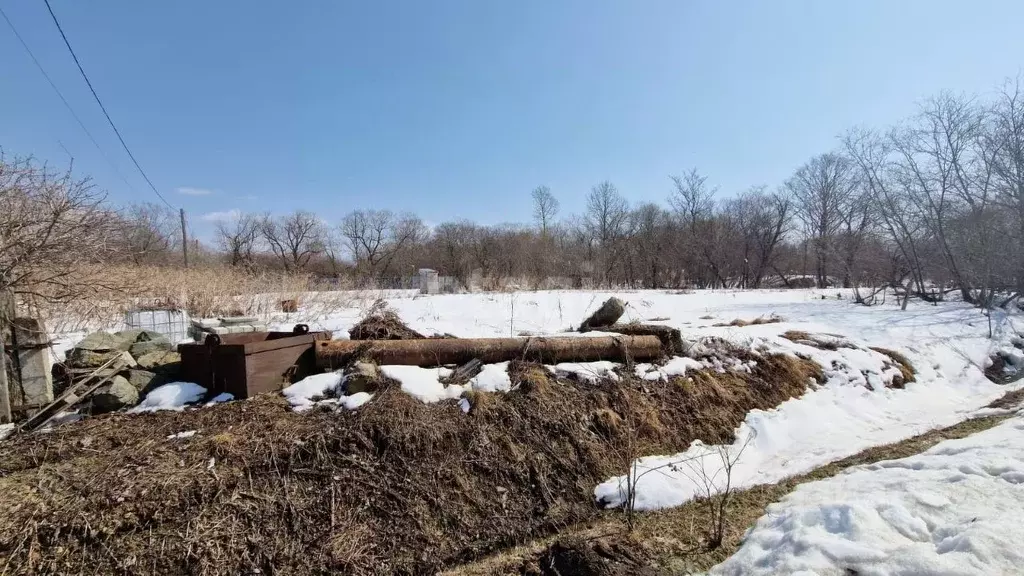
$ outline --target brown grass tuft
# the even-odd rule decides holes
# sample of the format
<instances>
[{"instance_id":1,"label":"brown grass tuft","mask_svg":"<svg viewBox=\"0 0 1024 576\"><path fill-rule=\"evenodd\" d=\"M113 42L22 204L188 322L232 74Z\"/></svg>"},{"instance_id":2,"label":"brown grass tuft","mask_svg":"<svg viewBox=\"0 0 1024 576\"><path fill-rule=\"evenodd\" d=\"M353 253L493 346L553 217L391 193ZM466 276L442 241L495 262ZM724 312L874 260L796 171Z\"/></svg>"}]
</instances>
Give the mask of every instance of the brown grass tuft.
<instances>
[{"instance_id":1,"label":"brown grass tuft","mask_svg":"<svg viewBox=\"0 0 1024 576\"><path fill-rule=\"evenodd\" d=\"M829 334L811 334L804 331L794 330L789 330L780 335L796 343L826 350L834 351L840 348L856 348L855 346L843 340L842 337Z\"/></svg>"},{"instance_id":2,"label":"brown grass tuft","mask_svg":"<svg viewBox=\"0 0 1024 576\"><path fill-rule=\"evenodd\" d=\"M350 339L355 340L398 340L421 339L425 336L409 328L396 312L388 307L387 302L382 299L377 299L360 320L349 331Z\"/></svg>"},{"instance_id":3,"label":"brown grass tuft","mask_svg":"<svg viewBox=\"0 0 1024 576\"><path fill-rule=\"evenodd\" d=\"M870 347L870 349L882 354L892 360L896 367L900 370L901 376L893 379L892 387L897 388L903 388L905 384L915 382L916 378L916 372L911 362L901 353L897 351L880 347Z\"/></svg>"},{"instance_id":4,"label":"brown grass tuft","mask_svg":"<svg viewBox=\"0 0 1024 576\"><path fill-rule=\"evenodd\" d=\"M783 322L783 318L774 315L766 317L762 316L750 320L746 320L737 318L728 323L721 323L713 325L716 327L741 327L777 323Z\"/></svg>"}]
</instances>

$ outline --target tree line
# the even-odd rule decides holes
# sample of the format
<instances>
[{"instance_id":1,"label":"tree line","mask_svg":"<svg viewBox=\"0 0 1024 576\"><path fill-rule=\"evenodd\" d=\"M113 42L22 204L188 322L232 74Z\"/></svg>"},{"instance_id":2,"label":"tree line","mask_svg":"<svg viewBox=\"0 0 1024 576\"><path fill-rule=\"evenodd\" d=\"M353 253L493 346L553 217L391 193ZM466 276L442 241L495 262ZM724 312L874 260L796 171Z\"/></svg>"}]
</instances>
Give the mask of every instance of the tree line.
<instances>
[{"instance_id":1,"label":"tree line","mask_svg":"<svg viewBox=\"0 0 1024 576\"><path fill-rule=\"evenodd\" d=\"M726 195L695 168L667 179L665 202L631 204L612 181L593 185L582 213L562 215L556 194L542 185L523 197L532 203L533 223L485 226L461 219L428 227L414 214L372 209L354 210L333 224L306 210L283 215L240 213L216 223L213 246L190 245L193 259L256 270L270 269L341 279L354 286L398 286L419 268L432 268L464 285L491 288L513 282L522 287L615 287L648 288L803 286L874 287L857 296L868 303L879 287L895 287L909 296L935 300L954 290L965 300L987 306L1005 303L1024 289L1024 98L1019 81L1008 81L992 97L980 98L944 93L923 102L916 114L887 129L852 128L838 138L836 147L811 158L774 189L762 184ZM3 164L0 173L5 220L22 218L31 186L59 195L63 189L72 199L63 213L39 220L54 225L70 222L79 233L89 230L89 258L162 265L177 264L181 242L176 213L152 204L111 211L86 184L16 159ZM83 217L86 213L104 219L102 226Z\"/></svg>"}]
</instances>

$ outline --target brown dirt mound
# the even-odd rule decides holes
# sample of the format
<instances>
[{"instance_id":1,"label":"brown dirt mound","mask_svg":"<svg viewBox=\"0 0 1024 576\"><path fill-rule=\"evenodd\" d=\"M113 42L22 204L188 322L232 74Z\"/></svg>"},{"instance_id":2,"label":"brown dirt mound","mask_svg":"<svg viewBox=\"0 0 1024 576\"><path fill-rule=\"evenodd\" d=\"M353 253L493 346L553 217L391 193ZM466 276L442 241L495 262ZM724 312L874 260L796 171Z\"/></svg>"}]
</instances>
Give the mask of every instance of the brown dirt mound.
<instances>
[{"instance_id":1,"label":"brown dirt mound","mask_svg":"<svg viewBox=\"0 0 1024 576\"><path fill-rule=\"evenodd\" d=\"M640 454L684 450L695 438L711 443L728 442L749 409L768 409L802 392L810 378L820 378L820 369L809 362L785 356L750 356L758 363L750 374L696 373L664 384L626 380L583 385L553 380L542 366L513 362L510 371L515 389L505 394L473 396L468 416L452 401L427 406L387 384L358 412L294 414L280 396L272 395L185 412L96 417L49 432L0 443L0 565L19 573L270 574L423 574L466 561L599 515L591 495L595 484L624 470L625 439L616 423L635 422ZM168 440L168 434L198 429L192 438Z\"/></svg>"},{"instance_id":2,"label":"brown dirt mound","mask_svg":"<svg viewBox=\"0 0 1024 576\"><path fill-rule=\"evenodd\" d=\"M409 328L394 311L387 307L386 301L377 300L366 313L363 318L349 330L349 337L353 340L394 340L421 339L425 336Z\"/></svg>"}]
</instances>

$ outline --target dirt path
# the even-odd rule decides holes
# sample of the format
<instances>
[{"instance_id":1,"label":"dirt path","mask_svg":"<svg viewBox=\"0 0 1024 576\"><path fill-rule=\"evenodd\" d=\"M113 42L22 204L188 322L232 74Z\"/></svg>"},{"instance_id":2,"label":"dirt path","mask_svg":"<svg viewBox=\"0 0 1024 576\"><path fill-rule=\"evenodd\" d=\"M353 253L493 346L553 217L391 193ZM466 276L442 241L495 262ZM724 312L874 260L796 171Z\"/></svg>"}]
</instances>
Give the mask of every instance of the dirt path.
<instances>
[{"instance_id":1,"label":"dirt path","mask_svg":"<svg viewBox=\"0 0 1024 576\"><path fill-rule=\"evenodd\" d=\"M712 522L707 502L694 501L671 509L642 513L633 533L628 532L621 511L609 511L594 521L563 530L557 535L508 550L496 555L442 572L442 576L475 576L511 574L564 575L572 574L612 576L632 574L649 575L686 574L705 571L729 557L739 548L743 535L763 514L768 505L780 500L800 484L831 477L852 466L902 458L920 453L945 440L962 438L993 427L1011 415L1007 414L974 418L892 444L875 447L776 484L758 486L733 494L728 513L728 527L722 547L709 548L707 544L707 528ZM991 404L990 408L1010 408L1024 403L1024 389L1009 393Z\"/></svg>"}]
</instances>

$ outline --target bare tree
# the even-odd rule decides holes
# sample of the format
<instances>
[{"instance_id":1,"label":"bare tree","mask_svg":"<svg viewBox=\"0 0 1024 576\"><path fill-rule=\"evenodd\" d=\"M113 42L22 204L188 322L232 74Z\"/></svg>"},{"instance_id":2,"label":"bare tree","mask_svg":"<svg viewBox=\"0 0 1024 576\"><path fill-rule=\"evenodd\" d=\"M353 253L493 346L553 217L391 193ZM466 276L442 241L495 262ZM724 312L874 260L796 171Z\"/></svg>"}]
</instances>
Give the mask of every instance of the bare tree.
<instances>
[{"instance_id":1,"label":"bare tree","mask_svg":"<svg viewBox=\"0 0 1024 576\"><path fill-rule=\"evenodd\" d=\"M437 258L443 264L438 268L442 273L455 277L459 283L468 288L473 266L473 246L476 236L477 228L473 223L466 221L442 223L433 230L433 241L438 251Z\"/></svg>"},{"instance_id":2,"label":"bare tree","mask_svg":"<svg viewBox=\"0 0 1024 576\"><path fill-rule=\"evenodd\" d=\"M229 263L233 266L252 266L254 262L254 253L259 237L259 228L260 220L254 215L246 213L236 213L227 219L216 221L215 232L219 246L227 254Z\"/></svg>"},{"instance_id":3,"label":"bare tree","mask_svg":"<svg viewBox=\"0 0 1024 576\"><path fill-rule=\"evenodd\" d=\"M994 183L994 206L1012 216L1012 223L1004 233L1012 242L1012 256L1016 269L1014 273L1016 294L1024 294L1024 93L1021 86L1021 77L1005 83L990 113L991 122L989 139L987 145L990 151Z\"/></svg>"},{"instance_id":4,"label":"bare tree","mask_svg":"<svg viewBox=\"0 0 1024 576\"><path fill-rule=\"evenodd\" d=\"M304 211L297 211L291 214L278 217L264 216L260 223L260 232L271 251L277 258L286 271L300 270L305 268L313 257L324 251L324 227L317 215Z\"/></svg>"},{"instance_id":5,"label":"bare tree","mask_svg":"<svg viewBox=\"0 0 1024 576\"><path fill-rule=\"evenodd\" d=\"M350 213L343 219L340 230L347 243L357 267L366 279L380 283L392 272L391 267L396 257L425 236L425 227L417 217L410 215L398 215L386 210L358 210Z\"/></svg>"},{"instance_id":6,"label":"bare tree","mask_svg":"<svg viewBox=\"0 0 1024 576\"><path fill-rule=\"evenodd\" d=\"M171 252L180 246L180 232L177 212L165 206L149 203L130 205L121 215L123 252L128 260L134 264L167 264Z\"/></svg>"},{"instance_id":7,"label":"bare tree","mask_svg":"<svg viewBox=\"0 0 1024 576\"><path fill-rule=\"evenodd\" d=\"M115 256L113 240L118 231L116 214L104 207L104 195L95 190L88 179L77 179L69 171L55 172L29 158L5 157L0 150L0 291L10 291L27 300L49 303L63 303L90 297L101 289L113 287L110 279L103 275L99 265Z\"/></svg>"},{"instance_id":8,"label":"bare tree","mask_svg":"<svg viewBox=\"0 0 1024 576\"><path fill-rule=\"evenodd\" d=\"M856 191L856 183L853 165L847 158L836 153L827 153L815 157L799 169L786 183L786 187L792 196L796 213L813 248L816 264L815 271L818 287L826 287L828 283L829 257L835 250L835 241L844 223L844 213Z\"/></svg>"},{"instance_id":9,"label":"bare tree","mask_svg":"<svg viewBox=\"0 0 1024 576\"><path fill-rule=\"evenodd\" d=\"M982 208L973 200L984 197L987 202L990 177L987 170L978 171L980 161L977 145L985 125L982 112L972 99L945 94L925 102L920 113L910 124L893 132L891 140L897 157L896 167L908 192L907 196L928 230L930 236L942 255L948 276L965 301L974 301L970 274L963 254L955 244L957 239L954 222L967 205L974 203L973 210Z\"/></svg>"},{"instance_id":10,"label":"bare tree","mask_svg":"<svg viewBox=\"0 0 1024 576\"><path fill-rule=\"evenodd\" d=\"M631 212L629 229L632 233L630 243L634 248L627 252L630 262L636 260L643 286L647 288L662 288L665 270L668 266L666 259L671 233L669 214L655 203L645 203Z\"/></svg>"},{"instance_id":11,"label":"bare tree","mask_svg":"<svg viewBox=\"0 0 1024 576\"><path fill-rule=\"evenodd\" d=\"M593 187L587 199L587 208L585 221L594 239L600 248L600 252L596 254L595 263L600 269L600 282L605 283L614 267L618 262L620 246L619 241L622 235L628 214L628 204L611 182L605 181Z\"/></svg>"},{"instance_id":12,"label":"bare tree","mask_svg":"<svg viewBox=\"0 0 1024 576\"><path fill-rule=\"evenodd\" d=\"M752 188L726 204L724 210L735 227L736 239L734 243L736 247L741 249L742 253L735 256L738 262L731 267L742 269L742 287L759 287L777 257L777 249L784 239L784 235L788 232L791 213L791 200L783 194L766 194L764 185Z\"/></svg>"},{"instance_id":13,"label":"bare tree","mask_svg":"<svg viewBox=\"0 0 1024 576\"><path fill-rule=\"evenodd\" d=\"M854 128L843 137L845 151L855 164L860 173L859 179L874 208L877 220L898 252L905 267L905 272L896 274L889 279L890 283L902 286L904 276L910 275L914 290L920 295L925 294L925 247L929 237L923 221L918 215L909 194L914 188L913 180L900 170L894 160L893 136L884 136L872 131Z\"/></svg>"},{"instance_id":14,"label":"bare tree","mask_svg":"<svg viewBox=\"0 0 1024 576\"><path fill-rule=\"evenodd\" d=\"M672 176L674 190L668 201L675 211L682 228L682 242L685 247L682 261L677 264L684 268L688 268L691 276L700 286L728 285L728 280L724 260L724 252L727 247L727 218L715 218L715 203L714 197L718 190L707 185L707 178L694 169L680 176Z\"/></svg>"},{"instance_id":15,"label":"bare tree","mask_svg":"<svg viewBox=\"0 0 1024 576\"><path fill-rule=\"evenodd\" d=\"M550 227L553 223L556 216L559 210L559 201L556 199L547 186L539 186L531 192L534 205L534 218L540 227L542 236L547 236Z\"/></svg>"}]
</instances>

